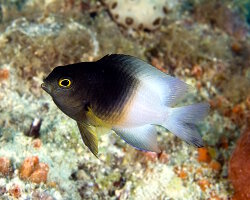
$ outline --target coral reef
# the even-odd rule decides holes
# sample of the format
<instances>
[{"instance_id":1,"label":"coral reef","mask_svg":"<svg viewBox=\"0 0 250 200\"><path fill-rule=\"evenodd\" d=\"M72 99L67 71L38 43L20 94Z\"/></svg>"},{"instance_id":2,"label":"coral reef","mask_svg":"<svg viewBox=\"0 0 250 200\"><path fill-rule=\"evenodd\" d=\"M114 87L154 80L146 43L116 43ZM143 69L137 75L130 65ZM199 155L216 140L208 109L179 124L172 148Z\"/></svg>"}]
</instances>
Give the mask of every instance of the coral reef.
<instances>
[{"instance_id":1,"label":"coral reef","mask_svg":"<svg viewBox=\"0 0 250 200\"><path fill-rule=\"evenodd\" d=\"M211 157L207 148L199 148L198 151L198 161L201 162L205 162L209 163L211 161Z\"/></svg>"},{"instance_id":2,"label":"coral reef","mask_svg":"<svg viewBox=\"0 0 250 200\"><path fill-rule=\"evenodd\" d=\"M20 168L20 178L26 180L28 179L35 170L36 168L39 163L39 158L36 156L32 156L34 157L29 157L25 159Z\"/></svg>"},{"instance_id":3,"label":"coral reef","mask_svg":"<svg viewBox=\"0 0 250 200\"><path fill-rule=\"evenodd\" d=\"M134 0L123 0L119 1L115 0L103 0L103 1L108 7L110 13L115 21L119 24L127 28L131 27L135 29L142 29L153 30L159 27L166 13L170 10L167 6L168 1L154 1L148 0L144 1L140 0L132 1ZM170 2L170 3L169 7L171 6L175 6L175 2Z\"/></svg>"},{"instance_id":4,"label":"coral reef","mask_svg":"<svg viewBox=\"0 0 250 200\"><path fill-rule=\"evenodd\" d=\"M32 143L33 147L39 149L42 145L42 141L39 139L34 139Z\"/></svg>"},{"instance_id":5,"label":"coral reef","mask_svg":"<svg viewBox=\"0 0 250 200\"><path fill-rule=\"evenodd\" d=\"M0 81L3 80L7 79L9 76L9 71L6 69L1 69L0 72Z\"/></svg>"},{"instance_id":6,"label":"coral reef","mask_svg":"<svg viewBox=\"0 0 250 200\"><path fill-rule=\"evenodd\" d=\"M11 171L11 162L8 158L4 157L0 157L0 174L6 176L7 174L8 176Z\"/></svg>"},{"instance_id":7,"label":"coral reef","mask_svg":"<svg viewBox=\"0 0 250 200\"><path fill-rule=\"evenodd\" d=\"M18 185L14 184L14 186L13 184L9 190L9 194L14 197L17 198L21 197L21 189Z\"/></svg>"},{"instance_id":8,"label":"coral reef","mask_svg":"<svg viewBox=\"0 0 250 200\"><path fill-rule=\"evenodd\" d=\"M242 40L246 35L247 31L247 27L243 20L241 20L241 16L231 9L229 7L229 3L230 1L227 2L212 0L210 1L202 1L197 4L194 9L194 18L203 23L209 24L213 27L217 27L221 29L226 31L229 34L240 40Z\"/></svg>"},{"instance_id":9,"label":"coral reef","mask_svg":"<svg viewBox=\"0 0 250 200\"><path fill-rule=\"evenodd\" d=\"M39 163L39 159L37 156L33 156L31 157L27 157L22 164L20 168L20 178L24 180L28 180L34 183L38 183L37 184L48 181L47 180L47 175L49 171L49 168L47 164L43 163Z\"/></svg>"},{"instance_id":10,"label":"coral reef","mask_svg":"<svg viewBox=\"0 0 250 200\"><path fill-rule=\"evenodd\" d=\"M39 184L40 183L45 182L47 181L47 177L49 170L49 168L47 164L43 163L39 163L35 170L33 172L30 176L29 179L31 182Z\"/></svg>"},{"instance_id":11,"label":"coral reef","mask_svg":"<svg viewBox=\"0 0 250 200\"><path fill-rule=\"evenodd\" d=\"M32 200L54 200L54 198L45 192L34 191L32 194Z\"/></svg>"},{"instance_id":12,"label":"coral reef","mask_svg":"<svg viewBox=\"0 0 250 200\"><path fill-rule=\"evenodd\" d=\"M250 123L250 59L250 42L248 18L250 14L243 10L250 3L244 0L233 1L228 0L214 1L195 0L179 1L172 0L166 1L116 0L52 0L46 1L30 0L14 1L2 1L0 5L0 150L0 199L59 199L159 199L190 200L244 198L239 195L247 195L247 178L247 146L249 131L245 125ZM59 110L48 95L41 90L40 85L43 79L55 66L84 61L93 61L109 53L121 53L133 55L143 59L165 72L178 77L192 86L194 90L179 105L208 100L211 105L211 112L204 122L199 125L199 132L203 136L205 148L197 149L189 146L161 127L157 127L158 142L163 152L159 154L138 151L130 147L111 132L100 137L99 149L100 155L97 160L82 143L76 124ZM242 132L244 133L236 146L237 140ZM232 157L228 165L232 153Z\"/></svg>"}]
</instances>

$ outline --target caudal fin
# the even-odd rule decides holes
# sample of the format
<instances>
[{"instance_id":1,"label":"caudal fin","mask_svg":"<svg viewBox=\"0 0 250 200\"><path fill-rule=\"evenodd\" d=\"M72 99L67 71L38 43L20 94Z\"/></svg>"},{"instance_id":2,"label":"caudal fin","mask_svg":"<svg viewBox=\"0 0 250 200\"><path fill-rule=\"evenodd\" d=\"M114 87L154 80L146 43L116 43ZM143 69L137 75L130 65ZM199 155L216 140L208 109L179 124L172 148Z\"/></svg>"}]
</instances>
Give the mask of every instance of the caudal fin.
<instances>
[{"instance_id":1,"label":"caudal fin","mask_svg":"<svg viewBox=\"0 0 250 200\"><path fill-rule=\"evenodd\" d=\"M174 108L170 108L168 112L168 114L167 121L162 124L162 125L174 134L188 143L197 147L204 147L203 142L201 137L197 130L196 124L200 121L204 119L204 118L207 114L209 110L209 104L207 103L200 103L196 104Z\"/></svg>"}]
</instances>

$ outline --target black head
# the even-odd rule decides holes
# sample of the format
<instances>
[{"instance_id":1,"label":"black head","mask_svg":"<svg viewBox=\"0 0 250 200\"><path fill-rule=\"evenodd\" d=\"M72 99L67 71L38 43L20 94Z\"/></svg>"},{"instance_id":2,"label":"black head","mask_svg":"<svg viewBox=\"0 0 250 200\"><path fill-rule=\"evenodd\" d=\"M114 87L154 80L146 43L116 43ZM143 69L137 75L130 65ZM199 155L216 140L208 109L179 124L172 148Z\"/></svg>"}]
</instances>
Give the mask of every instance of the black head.
<instances>
[{"instance_id":1,"label":"black head","mask_svg":"<svg viewBox=\"0 0 250 200\"><path fill-rule=\"evenodd\" d=\"M54 68L52 72L43 80L44 82L41 86L42 88L54 98L61 96L67 97L65 96L71 96L76 86L76 79L74 71L74 68L69 66L60 66L55 68Z\"/></svg>"},{"instance_id":2,"label":"black head","mask_svg":"<svg viewBox=\"0 0 250 200\"><path fill-rule=\"evenodd\" d=\"M78 114L84 105L83 105L87 98L86 92L86 88L88 88L88 70L85 70L89 67L87 63L80 63L76 64L56 67L44 80L44 82L41 86L46 92L52 96L53 100L60 109L66 114L72 118L76 119Z\"/></svg>"}]
</instances>

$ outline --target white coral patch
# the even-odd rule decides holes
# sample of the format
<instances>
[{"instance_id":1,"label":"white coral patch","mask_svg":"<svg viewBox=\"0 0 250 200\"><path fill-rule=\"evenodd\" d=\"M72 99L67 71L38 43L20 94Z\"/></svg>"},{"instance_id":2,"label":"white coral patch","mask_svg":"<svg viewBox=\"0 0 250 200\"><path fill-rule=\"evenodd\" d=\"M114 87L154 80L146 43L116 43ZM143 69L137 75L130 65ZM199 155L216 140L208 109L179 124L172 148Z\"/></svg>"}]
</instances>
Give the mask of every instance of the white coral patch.
<instances>
[{"instance_id":1,"label":"white coral patch","mask_svg":"<svg viewBox=\"0 0 250 200\"><path fill-rule=\"evenodd\" d=\"M153 30L157 28L161 23L164 17L168 6L167 1L163 0L105 0L106 5L108 5L109 10L113 18L117 23L122 25L126 27L127 28L131 27L135 29L146 29Z\"/></svg>"}]
</instances>

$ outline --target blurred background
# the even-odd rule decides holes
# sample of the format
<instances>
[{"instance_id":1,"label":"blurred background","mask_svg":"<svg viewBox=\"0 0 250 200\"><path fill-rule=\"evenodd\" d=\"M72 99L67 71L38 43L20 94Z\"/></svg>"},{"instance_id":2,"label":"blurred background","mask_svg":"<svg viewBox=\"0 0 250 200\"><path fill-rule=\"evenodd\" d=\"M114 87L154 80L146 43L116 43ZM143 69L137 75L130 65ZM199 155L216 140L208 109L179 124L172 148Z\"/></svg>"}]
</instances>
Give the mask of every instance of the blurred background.
<instances>
[{"instance_id":1,"label":"blurred background","mask_svg":"<svg viewBox=\"0 0 250 200\"><path fill-rule=\"evenodd\" d=\"M68 200L93 199L118 199L153 200L157 199L174 200L225 200L229 199L240 200L250 200L250 33L250 0L102 0L0 0L0 199ZM129 146L113 133L101 136L99 145L100 159L95 158L82 142L75 122L63 114L53 103L50 96L39 87L43 79L55 66L84 61L94 61L109 53L120 53L133 55L148 62L162 71L177 77L193 86L194 90L182 103L186 104L203 101L208 101L212 107L209 116L198 126L206 147L198 149L188 145L163 128L158 127L159 146L164 150L161 154L140 152Z\"/></svg>"}]
</instances>

